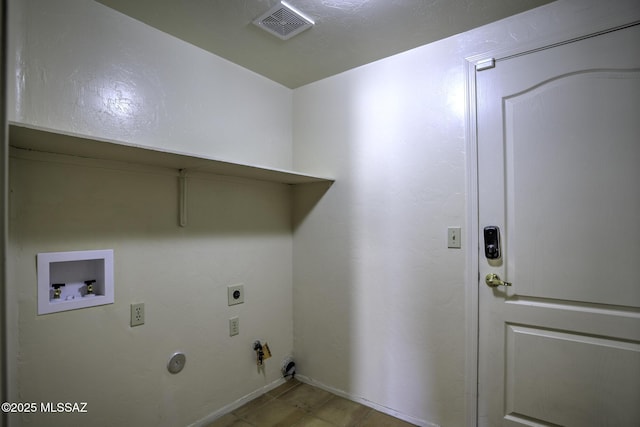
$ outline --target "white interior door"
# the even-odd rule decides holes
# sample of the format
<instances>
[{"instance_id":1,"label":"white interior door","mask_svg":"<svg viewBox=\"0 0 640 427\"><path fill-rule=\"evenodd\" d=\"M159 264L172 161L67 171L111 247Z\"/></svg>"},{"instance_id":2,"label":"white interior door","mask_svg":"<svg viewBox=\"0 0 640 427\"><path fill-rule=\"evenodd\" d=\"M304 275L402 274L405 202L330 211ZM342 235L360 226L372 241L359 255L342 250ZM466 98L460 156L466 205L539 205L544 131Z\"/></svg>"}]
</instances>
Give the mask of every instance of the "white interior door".
<instances>
[{"instance_id":1,"label":"white interior door","mask_svg":"<svg viewBox=\"0 0 640 427\"><path fill-rule=\"evenodd\" d=\"M499 61L494 68L477 72L477 101L479 216L479 354L478 425L483 426L640 426L640 54L640 26L635 26ZM483 228L496 225L500 230L501 256L495 260L485 257ZM496 274L513 286L489 287L484 281L487 274Z\"/></svg>"}]
</instances>

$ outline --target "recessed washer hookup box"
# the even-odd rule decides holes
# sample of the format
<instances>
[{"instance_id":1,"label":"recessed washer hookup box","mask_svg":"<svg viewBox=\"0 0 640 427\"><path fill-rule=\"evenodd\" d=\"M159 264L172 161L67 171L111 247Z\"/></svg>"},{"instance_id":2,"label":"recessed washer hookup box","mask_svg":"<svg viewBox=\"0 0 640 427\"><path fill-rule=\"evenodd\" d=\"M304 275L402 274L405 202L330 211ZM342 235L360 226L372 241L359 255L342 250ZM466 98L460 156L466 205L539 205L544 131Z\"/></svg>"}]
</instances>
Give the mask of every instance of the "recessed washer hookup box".
<instances>
[{"instance_id":1,"label":"recessed washer hookup box","mask_svg":"<svg viewBox=\"0 0 640 427\"><path fill-rule=\"evenodd\" d=\"M113 249L96 250L42 253L37 254L38 300L38 315L102 305L114 303L114 274Z\"/></svg>"}]
</instances>

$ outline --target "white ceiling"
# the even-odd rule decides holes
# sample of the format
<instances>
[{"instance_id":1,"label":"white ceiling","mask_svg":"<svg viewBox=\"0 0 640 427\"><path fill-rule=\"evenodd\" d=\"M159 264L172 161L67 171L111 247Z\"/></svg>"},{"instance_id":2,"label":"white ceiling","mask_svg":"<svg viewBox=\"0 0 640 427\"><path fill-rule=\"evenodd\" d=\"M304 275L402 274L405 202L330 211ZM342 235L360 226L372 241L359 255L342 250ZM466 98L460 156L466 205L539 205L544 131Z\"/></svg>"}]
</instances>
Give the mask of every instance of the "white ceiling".
<instances>
[{"instance_id":1,"label":"white ceiling","mask_svg":"<svg viewBox=\"0 0 640 427\"><path fill-rule=\"evenodd\" d=\"M289 4L313 19L316 26L288 40L283 41L252 24L253 20L277 4L279 0L96 0L136 19L197 46L291 88L297 87L385 57L469 30L550 2L553 0L287 0Z\"/></svg>"}]
</instances>

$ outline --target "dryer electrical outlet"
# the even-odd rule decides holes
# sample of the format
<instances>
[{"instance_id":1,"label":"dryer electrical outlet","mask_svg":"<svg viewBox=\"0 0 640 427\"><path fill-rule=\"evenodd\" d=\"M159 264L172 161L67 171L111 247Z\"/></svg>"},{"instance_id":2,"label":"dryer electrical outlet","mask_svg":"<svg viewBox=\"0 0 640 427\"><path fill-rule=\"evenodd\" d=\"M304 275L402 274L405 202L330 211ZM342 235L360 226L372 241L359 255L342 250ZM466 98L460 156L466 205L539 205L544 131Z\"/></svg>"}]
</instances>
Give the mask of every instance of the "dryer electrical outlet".
<instances>
[{"instance_id":1,"label":"dryer electrical outlet","mask_svg":"<svg viewBox=\"0 0 640 427\"><path fill-rule=\"evenodd\" d=\"M244 286L241 284L236 285L228 286L228 306L244 303Z\"/></svg>"}]
</instances>

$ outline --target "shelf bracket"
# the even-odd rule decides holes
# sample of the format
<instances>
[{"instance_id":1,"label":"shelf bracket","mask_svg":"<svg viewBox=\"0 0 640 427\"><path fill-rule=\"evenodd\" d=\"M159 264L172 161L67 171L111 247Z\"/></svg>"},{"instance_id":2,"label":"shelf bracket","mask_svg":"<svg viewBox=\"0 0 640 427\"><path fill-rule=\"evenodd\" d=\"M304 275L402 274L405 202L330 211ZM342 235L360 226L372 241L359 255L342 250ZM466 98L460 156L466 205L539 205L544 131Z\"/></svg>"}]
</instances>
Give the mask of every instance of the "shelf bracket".
<instances>
[{"instance_id":1,"label":"shelf bracket","mask_svg":"<svg viewBox=\"0 0 640 427\"><path fill-rule=\"evenodd\" d=\"M187 223L187 169L179 169L179 227L186 227Z\"/></svg>"}]
</instances>

